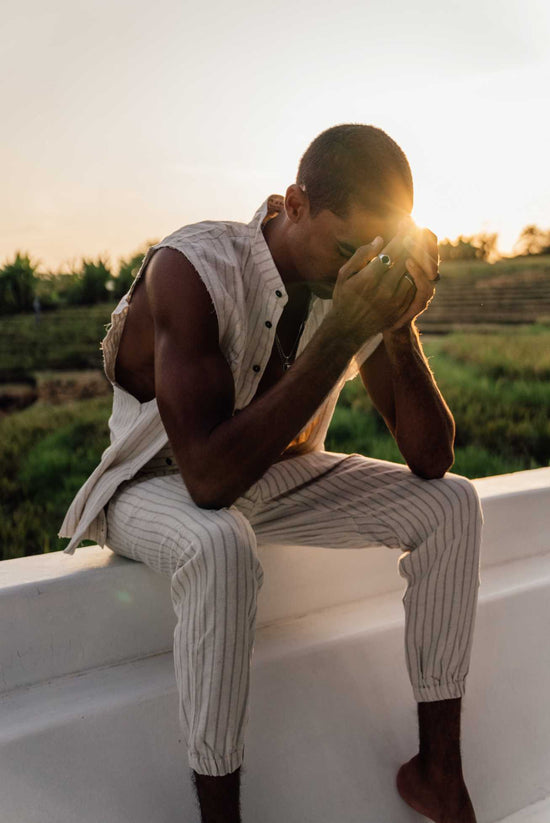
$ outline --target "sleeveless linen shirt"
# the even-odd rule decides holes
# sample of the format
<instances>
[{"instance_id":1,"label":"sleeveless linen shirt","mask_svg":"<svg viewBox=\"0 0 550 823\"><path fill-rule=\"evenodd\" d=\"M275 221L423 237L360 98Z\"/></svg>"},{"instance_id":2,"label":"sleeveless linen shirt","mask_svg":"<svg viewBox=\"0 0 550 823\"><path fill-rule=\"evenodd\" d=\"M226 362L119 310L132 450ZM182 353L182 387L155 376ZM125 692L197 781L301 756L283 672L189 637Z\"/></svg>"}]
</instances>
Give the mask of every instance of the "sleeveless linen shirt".
<instances>
[{"instance_id":1,"label":"sleeveless linen shirt","mask_svg":"<svg viewBox=\"0 0 550 823\"><path fill-rule=\"evenodd\" d=\"M114 366L125 318L136 285L155 251L164 246L181 251L195 268L207 289L217 316L220 348L231 369L235 387L235 413L247 406L254 397L273 348L278 321L289 298L263 235L262 225L268 215L268 199L260 207L249 224L219 221L206 221L182 227L149 248L129 290L114 309L102 343L104 370L113 388L113 406L109 420L110 444L103 453L99 464L77 493L66 514L58 536L72 538L63 553L72 554L83 539L93 540L103 548L106 538L106 520L104 508L120 484L137 475L157 470L167 462L175 466L168 438L155 399L142 403L115 382ZM376 348L383 337L380 333L368 339L343 372L338 382L297 436L285 449L282 458L312 451L323 450L326 433L340 392L346 380L356 377L360 366ZM312 297L296 357L303 351L332 305L332 301Z\"/></svg>"}]
</instances>

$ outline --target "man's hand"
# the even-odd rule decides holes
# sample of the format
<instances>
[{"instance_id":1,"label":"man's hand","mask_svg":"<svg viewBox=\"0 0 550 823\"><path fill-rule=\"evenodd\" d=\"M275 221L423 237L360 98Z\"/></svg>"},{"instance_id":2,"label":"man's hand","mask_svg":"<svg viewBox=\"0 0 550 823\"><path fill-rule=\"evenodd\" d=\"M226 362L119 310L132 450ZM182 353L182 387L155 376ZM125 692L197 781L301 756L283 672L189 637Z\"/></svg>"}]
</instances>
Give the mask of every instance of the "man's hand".
<instances>
[{"instance_id":1,"label":"man's hand","mask_svg":"<svg viewBox=\"0 0 550 823\"><path fill-rule=\"evenodd\" d=\"M440 279L438 266L439 262L437 236L427 228L413 232L405 237L403 243L409 254L405 262L408 273L414 282L417 291L413 293L413 298L407 310L394 325L384 331L391 333L407 326L426 309L432 299L435 292L434 283Z\"/></svg>"},{"instance_id":2,"label":"man's hand","mask_svg":"<svg viewBox=\"0 0 550 823\"><path fill-rule=\"evenodd\" d=\"M438 279L437 262L437 238L431 231L417 229L410 217L401 222L399 231L383 249L381 239L360 248L340 270L333 294L333 314L342 335L351 339L358 347L370 336L382 331L394 330L406 325L426 308L434 293L433 281ZM377 256L381 253L388 255L393 263L388 270Z\"/></svg>"}]
</instances>

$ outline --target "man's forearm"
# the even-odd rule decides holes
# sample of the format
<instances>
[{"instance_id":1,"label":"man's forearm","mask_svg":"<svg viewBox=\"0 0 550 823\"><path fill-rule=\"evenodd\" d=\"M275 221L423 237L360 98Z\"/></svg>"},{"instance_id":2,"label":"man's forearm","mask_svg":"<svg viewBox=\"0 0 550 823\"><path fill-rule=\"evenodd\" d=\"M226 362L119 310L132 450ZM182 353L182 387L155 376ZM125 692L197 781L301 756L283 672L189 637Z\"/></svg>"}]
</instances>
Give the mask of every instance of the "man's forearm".
<instances>
[{"instance_id":1,"label":"man's forearm","mask_svg":"<svg viewBox=\"0 0 550 823\"><path fill-rule=\"evenodd\" d=\"M339 379L356 350L352 343L345 343L328 316L294 364L279 381L237 414L221 423L211 432L203 449L202 477L199 490L195 496L196 502L206 508L218 508L230 505L252 485L269 467L314 414Z\"/></svg>"},{"instance_id":2,"label":"man's forearm","mask_svg":"<svg viewBox=\"0 0 550 823\"><path fill-rule=\"evenodd\" d=\"M395 406L395 438L400 450L412 471L426 478L440 477L451 467L454 460L453 448L455 433L454 419L436 384L422 349L416 327L412 323L396 331L384 333L384 342L391 364Z\"/></svg>"}]
</instances>

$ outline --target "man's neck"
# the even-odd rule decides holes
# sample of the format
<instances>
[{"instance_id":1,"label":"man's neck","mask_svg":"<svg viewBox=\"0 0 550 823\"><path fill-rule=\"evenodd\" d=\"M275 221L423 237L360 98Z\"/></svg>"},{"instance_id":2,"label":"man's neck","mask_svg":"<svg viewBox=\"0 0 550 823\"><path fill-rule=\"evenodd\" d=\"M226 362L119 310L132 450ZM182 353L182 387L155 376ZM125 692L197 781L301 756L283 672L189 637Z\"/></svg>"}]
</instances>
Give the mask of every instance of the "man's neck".
<instances>
[{"instance_id":1,"label":"man's neck","mask_svg":"<svg viewBox=\"0 0 550 823\"><path fill-rule=\"evenodd\" d=\"M294 266L286 241L284 232L286 218L284 212L280 212L277 216L270 219L263 228L264 238L289 297L289 304L301 306L309 302L311 292L307 284L303 282Z\"/></svg>"}]
</instances>

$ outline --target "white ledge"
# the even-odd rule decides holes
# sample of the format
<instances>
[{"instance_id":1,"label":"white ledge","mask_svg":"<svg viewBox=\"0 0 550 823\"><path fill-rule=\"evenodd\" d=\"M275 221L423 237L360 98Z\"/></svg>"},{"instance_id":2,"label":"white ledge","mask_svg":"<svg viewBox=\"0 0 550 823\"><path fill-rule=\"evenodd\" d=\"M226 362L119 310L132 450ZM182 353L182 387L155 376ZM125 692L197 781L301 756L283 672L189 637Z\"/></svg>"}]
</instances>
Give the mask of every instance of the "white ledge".
<instances>
[{"instance_id":1,"label":"white ledge","mask_svg":"<svg viewBox=\"0 0 550 823\"><path fill-rule=\"evenodd\" d=\"M168 579L154 574L146 567L93 546L78 549L73 557L58 553L0 562L0 732L2 820L8 823L122 823L197 819L189 781L186 750L178 728L177 696L172 657L173 614ZM415 712L403 654L403 609L400 599L405 583L397 571L398 552L386 549L338 550L266 546L259 549L266 577L260 594L243 787L243 822L393 823L416 819L395 794L392 781L399 762L413 755L416 742ZM550 674L550 520L550 468L474 481L485 509L480 599L463 722L465 772L481 823L497 821L547 823L550 788L550 715L546 709Z\"/></svg>"},{"instance_id":2,"label":"white ledge","mask_svg":"<svg viewBox=\"0 0 550 823\"><path fill-rule=\"evenodd\" d=\"M148 567L113 554L110 550L92 546L79 548L72 557L59 552L0 562L0 693L28 684L171 650L175 618L171 604L169 579L151 573ZM258 551L265 572L264 585L259 595L258 626L389 592L404 591L404 582L397 572L398 551L383 548L326 550L307 547L261 546ZM473 481L481 498L485 519L481 557L481 569L550 551L550 468Z\"/></svg>"}]
</instances>

